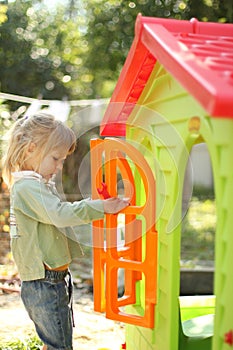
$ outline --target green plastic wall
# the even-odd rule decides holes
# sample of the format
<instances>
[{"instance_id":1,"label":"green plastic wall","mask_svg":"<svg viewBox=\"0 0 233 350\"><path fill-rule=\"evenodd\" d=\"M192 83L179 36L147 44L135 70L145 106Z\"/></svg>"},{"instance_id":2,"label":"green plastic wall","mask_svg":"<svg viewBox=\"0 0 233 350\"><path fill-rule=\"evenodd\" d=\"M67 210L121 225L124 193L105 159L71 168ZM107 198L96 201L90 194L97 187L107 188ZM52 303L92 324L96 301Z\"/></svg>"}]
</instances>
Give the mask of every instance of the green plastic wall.
<instances>
[{"instance_id":1,"label":"green plastic wall","mask_svg":"<svg viewBox=\"0 0 233 350\"><path fill-rule=\"evenodd\" d=\"M233 120L208 116L199 104L167 71L157 62L148 82L139 100L128 121L127 132L127 140L133 143L144 155L150 164L156 178L156 206L157 228L159 236L158 289L157 293L158 297L155 315L155 329L147 329L130 325L126 325L126 350L189 350L194 349L229 350L229 345L224 343L224 335L233 328L233 306L232 302L233 288L233 280L231 271L233 246L233 236L232 232L233 222L233 169L232 165L233 155ZM205 339L186 337L183 333L180 317L179 295L180 275L180 251L182 215L181 213L183 184L185 171L189 154L193 145L202 142L206 142L212 162L215 190L217 217L217 226L215 248L215 293L216 297L214 335ZM143 290L140 286L141 281L138 288L138 293ZM143 296L138 295L138 301Z\"/></svg>"}]
</instances>

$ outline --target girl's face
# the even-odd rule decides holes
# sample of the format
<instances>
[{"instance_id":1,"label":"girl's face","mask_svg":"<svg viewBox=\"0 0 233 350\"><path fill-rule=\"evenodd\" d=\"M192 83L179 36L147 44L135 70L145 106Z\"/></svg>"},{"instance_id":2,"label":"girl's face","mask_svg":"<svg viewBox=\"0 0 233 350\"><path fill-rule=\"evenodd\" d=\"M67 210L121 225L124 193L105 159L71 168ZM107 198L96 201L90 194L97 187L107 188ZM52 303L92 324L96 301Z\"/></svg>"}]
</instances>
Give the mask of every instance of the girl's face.
<instances>
[{"instance_id":1,"label":"girl's face","mask_svg":"<svg viewBox=\"0 0 233 350\"><path fill-rule=\"evenodd\" d=\"M66 160L67 153L62 150L56 150L49 152L41 161L41 159L38 154L36 145L35 144L31 144L28 150L27 156L28 154L27 160L23 169L21 170L32 170L40 174L44 179L48 181L54 175L58 173L58 171L62 170L63 165L65 158Z\"/></svg>"},{"instance_id":2,"label":"girl's face","mask_svg":"<svg viewBox=\"0 0 233 350\"><path fill-rule=\"evenodd\" d=\"M57 174L63 168L63 164L66 158L66 154L63 153L65 152L53 151L44 157L40 164L39 168L37 172L46 180L48 181L52 176Z\"/></svg>"}]
</instances>

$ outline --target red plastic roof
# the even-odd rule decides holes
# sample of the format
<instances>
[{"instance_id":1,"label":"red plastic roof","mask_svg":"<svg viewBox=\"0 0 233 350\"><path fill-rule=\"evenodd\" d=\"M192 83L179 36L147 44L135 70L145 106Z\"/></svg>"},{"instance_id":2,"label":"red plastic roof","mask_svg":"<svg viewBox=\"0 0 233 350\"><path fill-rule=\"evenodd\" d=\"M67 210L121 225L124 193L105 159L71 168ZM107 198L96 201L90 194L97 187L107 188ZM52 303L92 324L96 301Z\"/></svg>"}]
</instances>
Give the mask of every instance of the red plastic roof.
<instances>
[{"instance_id":1,"label":"red plastic roof","mask_svg":"<svg viewBox=\"0 0 233 350\"><path fill-rule=\"evenodd\" d=\"M140 96L157 60L163 65L168 72L176 78L179 82L203 107L211 116L233 118L233 24L225 24L206 22L200 22L195 19L188 21L143 17L139 14L135 27L135 37L102 122L100 131L102 136L125 136L125 125L129 116Z\"/></svg>"}]
</instances>

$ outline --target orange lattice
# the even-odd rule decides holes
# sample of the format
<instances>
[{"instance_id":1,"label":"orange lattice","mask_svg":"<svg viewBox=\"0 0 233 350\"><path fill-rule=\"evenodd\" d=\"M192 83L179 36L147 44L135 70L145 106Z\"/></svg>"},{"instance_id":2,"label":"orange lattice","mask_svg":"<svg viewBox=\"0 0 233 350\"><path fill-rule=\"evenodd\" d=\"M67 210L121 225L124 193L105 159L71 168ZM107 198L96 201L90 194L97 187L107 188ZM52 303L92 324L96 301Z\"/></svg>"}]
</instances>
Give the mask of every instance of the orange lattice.
<instances>
[{"instance_id":1,"label":"orange lattice","mask_svg":"<svg viewBox=\"0 0 233 350\"><path fill-rule=\"evenodd\" d=\"M153 328L154 324L154 312L156 301L157 257L157 233L155 229L155 182L153 174L146 160L136 148L122 140L114 139L96 139L91 141L92 198L97 199L100 195L97 189L101 187L102 182L106 182L110 196L118 196L117 182L119 170L124 184L124 197L131 197L131 205L122 212L125 218L124 227L124 244L120 246L117 238L118 234L118 215L106 214L104 219L93 222L94 295L94 307L96 311L106 312L106 317L123 322ZM140 176L145 193L145 203L140 206L136 206L136 188L132 166ZM125 273L124 278L124 295L118 299L118 275L119 269L123 269ZM141 280L145 278L145 288L143 301L137 292L137 281ZM138 305L137 312L133 314L126 313L121 307L134 304Z\"/></svg>"}]
</instances>

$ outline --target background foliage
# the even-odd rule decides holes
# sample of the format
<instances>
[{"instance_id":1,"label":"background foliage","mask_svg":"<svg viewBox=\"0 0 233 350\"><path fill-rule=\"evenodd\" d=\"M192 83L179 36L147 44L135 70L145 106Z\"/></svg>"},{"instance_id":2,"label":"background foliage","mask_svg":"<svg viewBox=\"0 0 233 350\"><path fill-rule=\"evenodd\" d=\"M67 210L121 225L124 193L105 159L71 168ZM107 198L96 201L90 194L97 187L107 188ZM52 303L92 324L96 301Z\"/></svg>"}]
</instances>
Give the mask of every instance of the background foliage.
<instances>
[{"instance_id":1,"label":"background foliage","mask_svg":"<svg viewBox=\"0 0 233 350\"><path fill-rule=\"evenodd\" d=\"M152 16L181 19L189 19L195 16L199 21L233 22L233 0L139 0L135 1L115 0L76 0L56 1L54 6L49 5L50 2L39 0L14 0L5 5L0 4L0 91L32 97L40 96L46 99L61 99L65 97L74 99L110 97L133 39L135 20L138 13L147 16Z\"/></svg>"}]
</instances>

